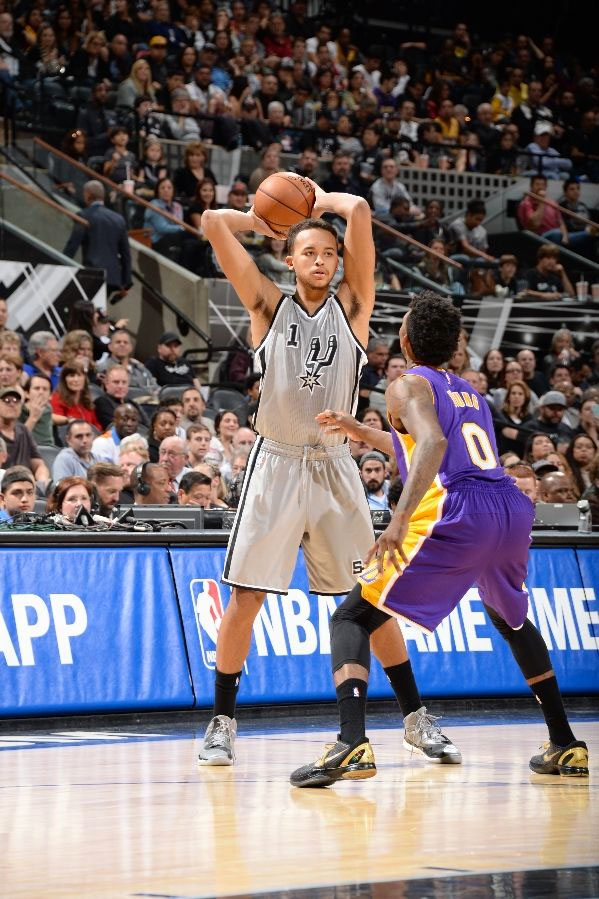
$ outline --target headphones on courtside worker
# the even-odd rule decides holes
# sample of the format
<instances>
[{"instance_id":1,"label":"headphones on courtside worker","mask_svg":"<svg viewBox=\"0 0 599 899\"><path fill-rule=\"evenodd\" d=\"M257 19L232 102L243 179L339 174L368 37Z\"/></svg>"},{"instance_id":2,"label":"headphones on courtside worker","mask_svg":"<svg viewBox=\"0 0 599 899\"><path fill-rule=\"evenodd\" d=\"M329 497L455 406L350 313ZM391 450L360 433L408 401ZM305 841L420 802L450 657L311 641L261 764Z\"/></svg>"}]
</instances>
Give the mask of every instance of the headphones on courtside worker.
<instances>
[{"instance_id":1,"label":"headphones on courtside worker","mask_svg":"<svg viewBox=\"0 0 599 899\"><path fill-rule=\"evenodd\" d=\"M145 472L146 466L150 464L149 461L145 461L137 465L134 471L135 476L134 491L135 492L142 496L147 496L151 490L151 485L145 481Z\"/></svg>"}]
</instances>

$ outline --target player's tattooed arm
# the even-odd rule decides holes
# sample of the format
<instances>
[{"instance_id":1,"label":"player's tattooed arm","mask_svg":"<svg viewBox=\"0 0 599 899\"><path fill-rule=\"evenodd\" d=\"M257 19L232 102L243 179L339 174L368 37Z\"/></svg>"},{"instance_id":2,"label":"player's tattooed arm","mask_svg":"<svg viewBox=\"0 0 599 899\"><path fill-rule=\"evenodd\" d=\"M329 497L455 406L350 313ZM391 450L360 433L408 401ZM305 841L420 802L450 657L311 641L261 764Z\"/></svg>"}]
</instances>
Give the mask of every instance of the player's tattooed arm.
<instances>
[{"instance_id":1,"label":"player's tattooed arm","mask_svg":"<svg viewBox=\"0 0 599 899\"><path fill-rule=\"evenodd\" d=\"M393 454L393 445L390 433L364 425L348 413L335 411L328 409L316 416L316 422L328 432L342 431L351 439L361 441L389 456Z\"/></svg>"},{"instance_id":2,"label":"player's tattooed arm","mask_svg":"<svg viewBox=\"0 0 599 899\"><path fill-rule=\"evenodd\" d=\"M407 375L392 382L386 393L387 403L392 425L397 429L409 433L416 443L411 459L409 473L400 498L389 525L370 550L365 560L366 565L375 557L379 572L383 571L384 560L386 555L399 573L402 568L401 562L409 564L402 547L408 531L410 518L436 477L447 446L447 441L439 425L430 386L425 378Z\"/></svg>"}]
</instances>

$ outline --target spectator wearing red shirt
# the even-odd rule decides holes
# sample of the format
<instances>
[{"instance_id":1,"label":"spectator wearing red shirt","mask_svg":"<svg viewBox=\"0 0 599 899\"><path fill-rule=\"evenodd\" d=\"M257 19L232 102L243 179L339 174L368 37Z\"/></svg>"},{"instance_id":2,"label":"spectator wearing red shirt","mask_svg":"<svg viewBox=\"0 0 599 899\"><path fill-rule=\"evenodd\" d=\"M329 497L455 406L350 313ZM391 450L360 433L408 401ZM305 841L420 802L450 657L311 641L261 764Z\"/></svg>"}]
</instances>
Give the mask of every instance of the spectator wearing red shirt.
<instances>
[{"instance_id":1,"label":"spectator wearing red shirt","mask_svg":"<svg viewBox=\"0 0 599 899\"><path fill-rule=\"evenodd\" d=\"M66 424L71 418L85 421L100 431L102 429L97 417L91 397L89 387L89 383L82 364L73 360L62 367L57 388L50 398L53 414L53 420L55 424L60 425Z\"/></svg>"},{"instance_id":2,"label":"spectator wearing red shirt","mask_svg":"<svg viewBox=\"0 0 599 899\"><path fill-rule=\"evenodd\" d=\"M270 16L268 24L268 30L263 39L263 43L266 57L275 56L281 59L292 56L292 40L286 33L286 25L285 20L282 14L275 12Z\"/></svg>"},{"instance_id":3,"label":"spectator wearing red shirt","mask_svg":"<svg viewBox=\"0 0 599 899\"><path fill-rule=\"evenodd\" d=\"M517 215L520 226L524 229L543 236L556 243L568 242L568 233L560 212L552 206L539 200L527 196L518 204ZM530 184L530 191L540 197L545 198L547 191L547 179L543 176L532 176Z\"/></svg>"}]
</instances>

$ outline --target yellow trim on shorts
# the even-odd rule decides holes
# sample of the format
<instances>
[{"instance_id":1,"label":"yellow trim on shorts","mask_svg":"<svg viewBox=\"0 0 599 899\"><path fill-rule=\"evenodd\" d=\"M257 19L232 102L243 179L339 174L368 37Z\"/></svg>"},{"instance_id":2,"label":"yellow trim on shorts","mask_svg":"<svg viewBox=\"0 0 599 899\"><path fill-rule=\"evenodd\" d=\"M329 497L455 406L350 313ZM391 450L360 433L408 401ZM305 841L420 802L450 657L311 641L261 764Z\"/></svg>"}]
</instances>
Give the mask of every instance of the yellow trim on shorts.
<instances>
[{"instance_id":1,"label":"yellow trim on shorts","mask_svg":"<svg viewBox=\"0 0 599 899\"><path fill-rule=\"evenodd\" d=\"M430 536L435 526L442 519L444 503L447 493L437 476L411 517L408 531L402 548L410 564L417 555L426 539ZM378 575L376 560L371 562L358 578L363 598L377 607L398 618L402 618L425 632L430 633L426 628L387 607L385 601L390 590L407 566L397 552L396 557L400 565L401 571L397 571L394 565L386 558L382 574ZM396 432L408 467L416 444L409 435Z\"/></svg>"}]
</instances>

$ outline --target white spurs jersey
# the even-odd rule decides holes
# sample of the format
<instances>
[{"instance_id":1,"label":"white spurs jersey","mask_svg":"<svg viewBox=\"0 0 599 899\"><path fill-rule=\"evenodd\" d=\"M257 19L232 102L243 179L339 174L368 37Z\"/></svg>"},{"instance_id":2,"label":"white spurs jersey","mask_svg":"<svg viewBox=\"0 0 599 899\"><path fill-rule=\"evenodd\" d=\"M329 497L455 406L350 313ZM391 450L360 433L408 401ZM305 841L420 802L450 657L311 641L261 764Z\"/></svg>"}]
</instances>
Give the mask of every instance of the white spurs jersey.
<instances>
[{"instance_id":1,"label":"white spurs jersey","mask_svg":"<svg viewBox=\"0 0 599 899\"><path fill-rule=\"evenodd\" d=\"M315 421L315 416L328 408L355 414L357 403L360 372L367 359L365 351L354 336L345 312L338 298L331 293L313 316L307 313L295 297L283 296L279 302L269 329L256 351L256 356L262 378L259 403L255 419L255 429L261 436L283 444L299 446L338 445L346 440L341 432L325 433Z\"/></svg>"}]
</instances>

